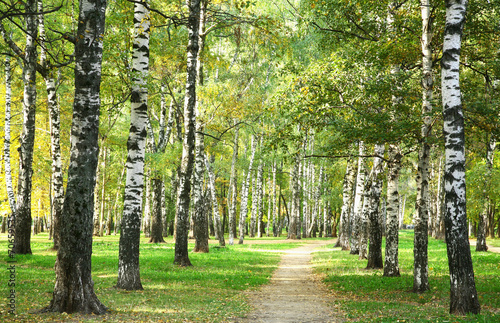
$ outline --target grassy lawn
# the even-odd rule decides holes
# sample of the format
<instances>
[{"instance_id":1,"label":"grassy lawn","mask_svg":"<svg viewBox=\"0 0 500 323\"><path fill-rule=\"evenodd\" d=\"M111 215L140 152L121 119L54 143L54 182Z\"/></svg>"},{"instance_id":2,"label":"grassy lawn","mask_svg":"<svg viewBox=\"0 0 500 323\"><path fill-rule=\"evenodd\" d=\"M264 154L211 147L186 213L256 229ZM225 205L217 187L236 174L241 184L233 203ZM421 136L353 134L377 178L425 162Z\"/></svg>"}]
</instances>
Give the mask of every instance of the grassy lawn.
<instances>
[{"instance_id":1,"label":"grassy lawn","mask_svg":"<svg viewBox=\"0 0 500 323\"><path fill-rule=\"evenodd\" d=\"M187 321L214 322L230 321L230 318L244 315L249 309L243 291L250 290L268 282L279 261L280 254L276 252L266 252L286 249L300 246L301 242L268 241L264 244L250 245L251 239L246 239L247 244L230 246L226 248L211 248L209 254L200 254L190 253L190 258L194 266L189 268L180 268L173 265L174 253L174 245L172 239L167 240L167 244L148 244L146 238L141 239L141 280L145 291L128 291L118 290L113 287L116 283L118 266L118 236L95 237L93 245L92 268L96 294L103 304L109 307L110 313L104 316L55 314L35 314L36 311L49 304L54 286L55 278L54 267L56 252L49 250L52 245L46 233L32 237L32 247L33 255L18 255L16 267L16 316L7 315L8 275L6 257L2 257L3 268L0 272L0 292L3 302L0 306L0 322L52 322L56 321L125 322L135 321L150 322L183 322ZM7 255L6 235L0 235L0 253Z\"/></svg>"},{"instance_id":2,"label":"grassy lawn","mask_svg":"<svg viewBox=\"0 0 500 323\"><path fill-rule=\"evenodd\" d=\"M449 276L445 243L429 238L429 282L432 290L422 294L417 294L410 292L413 286L413 231L401 231L400 236L400 247L399 258L401 277L397 278L391 278L383 277L383 270L364 270L367 264L366 260L359 261L357 255L351 255L338 249L315 253L314 262L316 270L324 276L325 281L337 300L337 304L345 318L350 321L369 322L500 322L500 254L490 253L477 253L472 247L472 254L476 285L481 305L481 315L475 316L458 317L449 315ZM332 248L331 244L324 249Z\"/></svg>"},{"instance_id":3,"label":"grassy lawn","mask_svg":"<svg viewBox=\"0 0 500 323\"><path fill-rule=\"evenodd\" d=\"M492 239L488 237L486 241L488 246L489 245L495 247L500 247L500 238L498 238Z\"/></svg>"},{"instance_id":4,"label":"grassy lawn","mask_svg":"<svg viewBox=\"0 0 500 323\"><path fill-rule=\"evenodd\" d=\"M189 254L194 267L182 268L173 265L174 245L171 238L164 244L148 244L146 237L141 240L141 275L144 291L125 291L115 289L118 263L118 236L94 237L92 268L96 294L111 311L104 316L56 313L42 314L35 313L50 302L54 285L55 275L53 270L56 253L50 250L52 244L45 233L32 238L33 256L17 256L16 273L16 316L7 315L8 270L0 270L0 293L4 302L0 307L0 322L7 322L176 322L230 322L235 317L243 316L250 310L245 293L268 282L279 261L280 251L301 246L306 240L288 241L283 238L246 238L245 244L216 249L217 241L211 240L210 254ZM347 321L370 322L454 322L500 322L500 254L472 252L476 280L482 311L480 316L458 317L448 315L449 297L449 280L445 244L429 238L429 270L431 291L423 294L410 293L413 283L413 231L401 231L400 236L400 264L402 277L396 278L384 278L381 271L365 270L366 261L360 261L354 256L328 245L321 251L315 253L314 260L316 271L323 275L335 298L341 316ZM0 235L0 253L7 255L6 235ZM3 266L7 269L7 257L3 256Z\"/></svg>"}]
</instances>

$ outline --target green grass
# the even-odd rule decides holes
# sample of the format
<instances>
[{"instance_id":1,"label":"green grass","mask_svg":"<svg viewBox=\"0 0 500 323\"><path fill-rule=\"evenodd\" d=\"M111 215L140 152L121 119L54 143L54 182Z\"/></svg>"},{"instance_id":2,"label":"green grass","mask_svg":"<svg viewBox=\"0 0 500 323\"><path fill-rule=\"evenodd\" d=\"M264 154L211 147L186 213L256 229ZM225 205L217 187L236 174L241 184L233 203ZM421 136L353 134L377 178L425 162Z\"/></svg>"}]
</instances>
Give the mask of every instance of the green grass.
<instances>
[{"instance_id":1,"label":"green grass","mask_svg":"<svg viewBox=\"0 0 500 323\"><path fill-rule=\"evenodd\" d=\"M489 245L495 247L500 247L500 238L498 238L492 239L488 237L486 240L488 246Z\"/></svg>"},{"instance_id":2,"label":"green grass","mask_svg":"<svg viewBox=\"0 0 500 323\"><path fill-rule=\"evenodd\" d=\"M100 237L95 238L93 245L92 268L95 291L99 299L111 310L106 316L54 314L34 314L37 311L50 303L55 280L54 265L57 254L49 249L52 245L45 233L32 237L32 247L33 255L18 255L16 267L16 316L7 315L8 270L0 270L0 293L4 302L0 306L0 321L5 322L94 321L123 322L137 321L150 322L185 321L218 322L229 321L231 317L241 316L250 311L243 291L253 289L268 282L279 261L280 254L275 252L261 252L267 250L282 250L295 247L300 243L286 243L279 241L251 246L247 244L230 246L226 248L211 248L209 254L200 254L190 253L190 259L194 266L189 268L181 268L173 265L174 253L174 245L171 239L165 244L148 244L146 238L141 239L141 280L145 291L128 291L118 290L113 287L116 283L118 263L118 236ZM0 253L7 255L6 235L0 235ZM5 256L1 267L6 268Z\"/></svg>"},{"instance_id":3,"label":"green grass","mask_svg":"<svg viewBox=\"0 0 500 323\"><path fill-rule=\"evenodd\" d=\"M400 236L400 245L399 260L401 277L395 278L383 277L383 270L364 270L367 264L366 260L358 260L358 256L343 252L338 249L315 253L314 262L316 271L324 275L324 279L337 301L338 305L346 319L350 321L367 322L500 322L500 254L472 252L476 286L481 305L481 315L473 315L462 317L449 315L449 276L446 252L446 245L441 241L429 238L429 282L432 290L422 294L416 294L411 292L413 285L413 231L401 231Z\"/></svg>"},{"instance_id":4,"label":"green grass","mask_svg":"<svg viewBox=\"0 0 500 323\"><path fill-rule=\"evenodd\" d=\"M245 244L216 249L217 241L212 240L209 254L189 254L194 267L182 268L173 265L174 249L173 239L168 239L166 244L147 244L147 238L141 239L141 275L144 291L125 291L115 289L118 263L118 236L94 237L92 266L96 295L111 311L103 316L58 313L40 314L35 313L50 302L55 281L54 266L56 252L49 250L52 245L45 233L32 238L33 255L25 256L18 254L16 268L16 316L6 315L8 270L0 270L0 293L4 303L0 305L0 322L157 322L229 322L235 317L244 316L250 309L247 302L247 293L268 282L279 261L280 251L300 246L312 239L291 241L280 238L245 238ZM340 314L346 321L369 322L453 322L500 322L500 254L472 252L477 288L482 308L480 316L457 317L448 314L449 298L449 279L445 243L429 238L429 279L432 291L421 294L410 293L413 283L413 231L401 231L400 236L400 267L402 276L398 278L385 278L380 270L365 270L366 261L360 261L353 255L328 246L314 254L314 264L317 272L322 274L335 297ZM0 235L0 253L7 255L6 235ZM2 266L7 267L4 256Z\"/></svg>"}]
</instances>

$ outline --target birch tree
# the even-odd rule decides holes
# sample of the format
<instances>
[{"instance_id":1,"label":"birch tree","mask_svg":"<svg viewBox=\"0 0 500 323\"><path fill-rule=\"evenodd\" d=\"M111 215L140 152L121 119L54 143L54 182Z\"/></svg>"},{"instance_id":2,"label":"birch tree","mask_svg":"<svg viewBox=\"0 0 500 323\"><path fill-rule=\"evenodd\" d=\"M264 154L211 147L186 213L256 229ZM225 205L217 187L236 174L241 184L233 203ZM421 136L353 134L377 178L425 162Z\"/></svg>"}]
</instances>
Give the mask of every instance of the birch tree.
<instances>
[{"instance_id":1,"label":"birch tree","mask_svg":"<svg viewBox=\"0 0 500 323\"><path fill-rule=\"evenodd\" d=\"M17 190L17 206L15 218L15 233L14 252L17 254L31 254L31 221L32 223L31 208L32 176L33 172L32 161L33 163L33 151L35 136L36 102L37 91L36 84L37 46L36 41L38 33L37 26L37 0L29 0L25 2L25 19L26 43L24 53L23 80L24 84L23 105L23 124L19 151L20 161Z\"/></svg>"},{"instance_id":2,"label":"birch tree","mask_svg":"<svg viewBox=\"0 0 500 323\"><path fill-rule=\"evenodd\" d=\"M91 275L91 261L92 247L94 190L98 153L98 140L102 51L105 21L106 2L99 0L80 0L75 50L75 89L73 109L73 122L71 130L71 151L67 187L61 220L61 244L57 254L55 269L56 279L52 301L43 311L50 312L64 312L71 313L75 312L101 314L105 313L107 308L99 301L94 291L94 285Z\"/></svg>"},{"instance_id":3,"label":"birch tree","mask_svg":"<svg viewBox=\"0 0 500 323\"><path fill-rule=\"evenodd\" d=\"M7 196L12 215L12 218L15 218L16 210L16 201L15 194L12 181L12 174L10 154L11 140L11 127L10 129L11 121L12 81L12 69L10 61L10 56L6 56L5 63L5 107L4 140L4 157L5 179L6 184Z\"/></svg>"},{"instance_id":4,"label":"birch tree","mask_svg":"<svg viewBox=\"0 0 500 323\"><path fill-rule=\"evenodd\" d=\"M195 138L195 131L196 119L195 112L196 100L197 58L199 47L199 43L200 0L187 0L187 4L189 9L188 28L189 39L187 49L187 76L184 107L184 127L183 146L180 171L176 213L176 228L175 251L174 263L181 266L191 266L188 254L189 209L191 186L191 176L193 171Z\"/></svg>"},{"instance_id":5,"label":"birch tree","mask_svg":"<svg viewBox=\"0 0 500 323\"><path fill-rule=\"evenodd\" d=\"M429 159L430 151L429 138L431 134L431 118L429 114L432 110L433 87L432 54L431 44L432 38L431 5L431 0L421 0L422 32L422 38L421 42L422 50L422 88L423 92L422 99L422 115L421 138L416 181L417 183L417 193L416 208L414 220L415 224L414 247L414 276L413 291L419 293L429 290L428 273L428 254L427 250L428 244L429 194Z\"/></svg>"},{"instance_id":6,"label":"birch tree","mask_svg":"<svg viewBox=\"0 0 500 323\"><path fill-rule=\"evenodd\" d=\"M367 193L365 198L369 199L368 208L366 211L369 221L369 244L367 269L379 269L383 268L382 251L382 234L380 210L380 199L383 180L380 178L383 172L383 162L381 157L375 157L372 168L366 188ZM383 144L376 144L374 150L374 155L383 157L385 149Z\"/></svg>"},{"instance_id":7,"label":"birch tree","mask_svg":"<svg viewBox=\"0 0 500 323\"><path fill-rule=\"evenodd\" d=\"M234 238L236 234L236 222L237 200L237 169L236 165L238 158L238 151L239 131L239 127L236 125L234 134L233 153L231 165L230 184L230 189L229 187L230 195L229 220L228 232L229 230L229 245L234 245Z\"/></svg>"},{"instance_id":8,"label":"birch tree","mask_svg":"<svg viewBox=\"0 0 500 323\"><path fill-rule=\"evenodd\" d=\"M195 246L193 252L209 252L208 238L209 238L207 213L205 211L205 203L203 191L203 185L204 171L206 167L204 148L204 137L202 133L203 129L201 122L198 121L196 125L197 130L195 136L195 159L193 189L194 208L193 219L194 224L193 227L193 234L195 238Z\"/></svg>"},{"instance_id":9,"label":"birch tree","mask_svg":"<svg viewBox=\"0 0 500 323\"><path fill-rule=\"evenodd\" d=\"M475 285L474 274L468 238L466 204L465 159L465 145L464 122L459 78L461 41L467 8L468 0L446 0L446 17L443 46L443 56L441 62L441 77L443 116L444 123L443 128L445 140L445 165L444 176L445 204L444 208L448 261L450 276L450 313L462 315L468 313L477 314L481 311Z\"/></svg>"},{"instance_id":10,"label":"birch tree","mask_svg":"<svg viewBox=\"0 0 500 323\"><path fill-rule=\"evenodd\" d=\"M360 246L360 234L362 222L363 199L365 187L365 178L366 174L365 163L366 162L363 156L364 154L364 142L360 140L359 145L358 170L357 169L355 193L353 208L353 213L351 221L350 254L359 254Z\"/></svg>"},{"instance_id":11,"label":"birch tree","mask_svg":"<svg viewBox=\"0 0 500 323\"><path fill-rule=\"evenodd\" d=\"M350 250L349 237L351 230L351 222L353 206L353 197L355 180L356 176L354 164L354 160L350 157L347 161L346 171L345 172L343 186L343 199L340 220L339 236L336 245L337 246L341 247L341 250Z\"/></svg>"},{"instance_id":12,"label":"birch tree","mask_svg":"<svg viewBox=\"0 0 500 323\"><path fill-rule=\"evenodd\" d=\"M239 244L243 244L245 231L245 224L247 216L248 210L248 191L251 174L255 155L256 147L256 141L253 135L252 137L251 144L251 153L248 171L245 178L243 175L243 180L241 192L240 218L239 223Z\"/></svg>"},{"instance_id":13,"label":"birch tree","mask_svg":"<svg viewBox=\"0 0 500 323\"><path fill-rule=\"evenodd\" d=\"M398 255L399 241L399 187L399 170L401 166L401 161L402 155L398 145L389 145L388 154L388 160L387 193L386 241L384 271L384 276L389 277L396 277L400 276Z\"/></svg>"},{"instance_id":14,"label":"birch tree","mask_svg":"<svg viewBox=\"0 0 500 323\"><path fill-rule=\"evenodd\" d=\"M131 121L127 145L128 155L126 165L127 170L123 212L121 224L121 230L119 246L119 263L117 288L129 290L143 290L140 279L139 258L140 228L142 213L142 203L144 183L144 166L147 131L148 92L147 87L147 80L149 65L149 44L150 22L149 4L147 0L134 3L134 28L132 65Z\"/></svg>"},{"instance_id":15,"label":"birch tree","mask_svg":"<svg viewBox=\"0 0 500 323\"><path fill-rule=\"evenodd\" d=\"M61 150L60 139L60 109L57 100L55 70L48 58L46 36L45 23L44 14L38 15L38 25L40 49L40 58L39 69L45 82L47 97L47 107L49 112L50 120L51 155L52 163L51 184L53 195L51 212L52 216L51 228L54 244L53 249L57 250L60 244L59 233L59 220L61 215L64 199L64 193ZM38 11L43 13L43 0L38 1Z\"/></svg>"},{"instance_id":16,"label":"birch tree","mask_svg":"<svg viewBox=\"0 0 500 323\"><path fill-rule=\"evenodd\" d=\"M219 246L224 247L225 245L224 234L220 217L219 207L216 194L215 181L215 175L209 161L207 156L204 154L204 160L205 164L208 174L209 179L208 184L210 194L212 201L212 208L214 216L214 226L216 231L216 235L219 241Z\"/></svg>"},{"instance_id":17,"label":"birch tree","mask_svg":"<svg viewBox=\"0 0 500 323\"><path fill-rule=\"evenodd\" d=\"M486 172L484 176L485 180L485 185L483 189L483 195L485 199L484 206L482 213L479 218L477 238L476 245L476 251L487 251L488 249L486 242L487 231L488 217L491 207L490 202L489 193L491 186L491 175L493 167L494 156L494 152L496 145L496 140L495 136L491 135L488 144L487 142L486 163ZM489 224L493 226L493 223Z\"/></svg>"},{"instance_id":18,"label":"birch tree","mask_svg":"<svg viewBox=\"0 0 500 323\"><path fill-rule=\"evenodd\" d=\"M195 108L196 112L195 152L195 159L193 189L194 206L193 223L193 234L195 238L195 243L194 252L209 252L208 238L209 238L207 213L205 211L205 203L203 191L203 186L204 172L206 167L205 158L204 133L203 135L204 125L201 119L201 115L200 106L202 103L198 101ZM206 36L205 32L206 18L206 9L207 1L201 1L200 8L200 17L198 41L199 43L197 59L197 85L202 87L204 83L203 72L203 54Z\"/></svg>"}]
</instances>

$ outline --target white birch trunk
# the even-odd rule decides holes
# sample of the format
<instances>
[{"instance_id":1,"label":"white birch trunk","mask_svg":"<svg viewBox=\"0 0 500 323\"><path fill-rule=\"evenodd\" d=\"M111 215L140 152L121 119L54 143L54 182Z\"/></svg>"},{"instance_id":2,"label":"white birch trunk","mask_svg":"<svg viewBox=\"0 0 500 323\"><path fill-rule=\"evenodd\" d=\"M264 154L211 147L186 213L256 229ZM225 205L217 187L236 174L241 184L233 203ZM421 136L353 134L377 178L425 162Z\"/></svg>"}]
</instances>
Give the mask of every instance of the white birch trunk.
<instances>
[{"instance_id":1,"label":"white birch trunk","mask_svg":"<svg viewBox=\"0 0 500 323\"><path fill-rule=\"evenodd\" d=\"M394 145L390 144L388 151L388 158L387 193L386 220L386 244L385 253L384 276L389 277L400 277L398 254L399 242L399 205L399 173L401 166L402 155L399 145Z\"/></svg>"},{"instance_id":2,"label":"white birch trunk","mask_svg":"<svg viewBox=\"0 0 500 323\"><path fill-rule=\"evenodd\" d=\"M422 83L423 91L421 136L422 140L420 149L416 182L417 182L417 195L415 215L414 220L415 224L414 249L414 278L413 291L421 293L429 289L428 276L428 257L427 253L428 239L429 203L429 161L430 147L428 140L431 130L431 122L429 114L432 110L431 100L432 101L433 80L431 43L432 39L432 23L430 20L430 0L421 0L422 32L422 62L423 68Z\"/></svg>"},{"instance_id":3,"label":"white birch trunk","mask_svg":"<svg viewBox=\"0 0 500 323\"><path fill-rule=\"evenodd\" d=\"M403 229L404 221L405 207L406 199L406 195L403 195L402 199L400 200L399 223L399 229Z\"/></svg>"},{"instance_id":4,"label":"white birch trunk","mask_svg":"<svg viewBox=\"0 0 500 323\"><path fill-rule=\"evenodd\" d=\"M40 49L40 65L44 70L42 74L46 85L47 99L47 105L50 117L51 150L52 166L52 172L51 177L52 189L51 193L53 197L51 207L52 221L51 225L53 233L54 246L53 249L57 250L59 246L59 225L64 199L64 193L61 152L60 143L60 110L57 102L56 87L56 82L53 70L48 67L46 48L46 36L44 15L38 16L38 24ZM39 0L38 4L39 12L43 11L43 2Z\"/></svg>"},{"instance_id":5,"label":"white birch trunk","mask_svg":"<svg viewBox=\"0 0 500 323\"><path fill-rule=\"evenodd\" d=\"M208 183L208 187L212 201L212 208L214 216L214 226L216 231L216 235L218 238L220 247L225 247L224 233L222 230L222 225L216 193L215 184L215 175L208 159L206 155L204 155L204 160L208 174L209 179Z\"/></svg>"},{"instance_id":6,"label":"white birch trunk","mask_svg":"<svg viewBox=\"0 0 500 323\"><path fill-rule=\"evenodd\" d=\"M144 166L147 135L148 103L148 96L147 81L149 66L149 49L150 23L149 0L143 0L143 2L134 2L134 23L132 67L131 120L127 145L128 155L126 165L127 171L124 198L124 207L122 216L119 249L119 264L117 288L129 290L143 290L140 279L139 260L140 230L144 182Z\"/></svg>"},{"instance_id":7,"label":"white birch trunk","mask_svg":"<svg viewBox=\"0 0 500 323\"><path fill-rule=\"evenodd\" d=\"M257 180L257 175L258 174L254 173L252 179L252 203L250 220L249 231L249 237L255 237L255 234L256 220L258 209L258 191L256 186Z\"/></svg>"},{"instance_id":8,"label":"white birch trunk","mask_svg":"<svg viewBox=\"0 0 500 323\"><path fill-rule=\"evenodd\" d=\"M234 245L234 238L236 234L235 230L236 228L236 222L237 200L237 169L236 165L238 158L238 150L239 132L239 128L240 127L236 126L234 135L233 152L232 162L231 167L230 190L231 193L230 198L229 217L228 221L229 241L229 245Z\"/></svg>"},{"instance_id":9,"label":"white birch trunk","mask_svg":"<svg viewBox=\"0 0 500 323\"><path fill-rule=\"evenodd\" d=\"M290 205L289 209L290 209L288 228L288 239L300 239L300 235L296 234L300 230L299 226L300 206L300 183L299 179L300 175L300 160L301 154L298 152L295 157L295 159L290 180L290 185L292 189L292 192L289 203Z\"/></svg>"},{"instance_id":10,"label":"white birch trunk","mask_svg":"<svg viewBox=\"0 0 500 323\"><path fill-rule=\"evenodd\" d=\"M263 163L261 158L260 160L257 172L257 227L257 237L262 237L262 232L263 226L262 228L263 220L263 214L264 210L263 205L263 197L265 189L264 187L263 176ZM261 141L261 148L262 146L262 139Z\"/></svg>"},{"instance_id":11,"label":"white birch trunk","mask_svg":"<svg viewBox=\"0 0 500 323\"><path fill-rule=\"evenodd\" d=\"M474 274L467 229L466 196L465 167L465 145L464 122L459 78L460 74L460 56L462 32L464 26L467 7L467 0L446 0L446 20L444 33L441 82L442 82L443 129L445 140L445 153L446 159L444 176L445 204L445 218L447 249L450 278L450 313L460 315L470 313L477 314L481 311L475 285Z\"/></svg>"},{"instance_id":12,"label":"white birch trunk","mask_svg":"<svg viewBox=\"0 0 500 323\"><path fill-rule=\"evenodd\" d=\"M375 157L374 160L371 174L369 176L369 182L367 186L370 190L366 190L366 195L369 201L368 208L366 213L369 221L369 245L367 269L379 269L383 268L382 245L382 232L380 214L380 199L383 181L381 177L384 170L383 162L382 158ZM385 146L382 144L376 144L374 150L374 155L377 156L384 156ZM361 255L361 247L360 249L360 257Z\"/></svg>"},{"instance_id":13,"label":"white birch trunk","mask_svg":"<svg viewBox=\"0 0 500 323\"><path fill-rule=\"evenodd\" d=\"M241 197L240 213L239 230L239 244L243 244L245 229L245 224L247 216L248 208L248 188L252 171L252 168L254 160L256 147L256 141L253 135L252 137L251 144L251 153L249 166L248 171L246 175L246 180L244 175L242 184Z\"/></svg>"},{"instance_id":14,"label":"white birch trunk","mask_svg":"<svg viewBox=\"0 0 500 323\"><path fill-rule=\"evenodd\" d=\"M208 241L209 237L208 230L208 214L205 213L205 203L203 195L203 180L206 167L204 147L204 135L202 134L203 128L198 121L196 127L197 130L195 134L195 163L194 168L193 195L194 210L193 219L194 221L193 234L195 238L195 243L194 252L208 252L209 248ZM216 228L216 237L218 232Z\"/></svg>"},{"instance_id":15,"label":"white birch trunk","mask_svg":"<svg viewBox=\"0 0 500 323\"><path fill-rule=\"evenodd\" d=\"M92 279L91 267L93 220L93 198L98 160L98 140L100 101L101 69L106 2L98 0L80 0L78 23L75 48L75 87L73 109L73 120L71 130L71 151L68 172L68 180L61 221L61 241L58 252L55 266L56 280L52 301L44 311L50 312L85 313L104 314L107 309L98 299L94 291L94 283Z\"/></svg>"},{"instance_id":16,"label":"white birch trunk","mask_svg":"<svg viewBox=\"0 0 500 323\"><path fill-rule=\"evenodd\" d=\"M191 266L188 254L189 211L191 186L191 176L193 171L194 157L195 135L196 115L195 117L197 73L197 59L199 48L199 30L200 10L201 0L187 0L187 4L189 8L189 16L187 25L189 37L187 49L187 74L184 109L184 126L183 149L181 161L181 168L179 180L179 190L177 200L176 216L177 220L176 229L175 250L174 263L183 266Z\"/></svg>"},{"instance_id":17,"label":"white birch trunk","mask_svg":"<svg viewBox=\"0 0 500 323\"><path fill-rule=\"evenodd\" d=\"M365 186L366 168L365 164L366 162L364 157L360 157L364 155L364 144L361 140L359 143L359 149L358 166L356 182L355 195L353 209L353 215L351 221L350 249L350 254L359 254L360 244L359 240L363 222L362 221L363 199Z\"/></svg>"},{"instance_id":18,"label":"white birch trunk","mask_svg":"<svg viewBox=\"0 0 500 323\"><path fill-rule=\"evenodd\" d=\"M351 230L351 224L354 224L351 220L353 213L353 197L356 172L353 159L349 158L347 161L346 171L344 176L343 189L343 200L340 219L339 236L336 245L340 247L344 251L350 250L349 237Z\"/></svg>"},{"instance_id":19,"label":"white birch trunk","mask_svg":"<svg viewBox=\"0 0 500 323\"><path fill-rule=\"evenodd\" d=\"M273 204L272 211L272 221L273 237L277 237L278 233L278 228L279 226L277 222L279 220L277 216L279 211L278 208L277 198L276 181L276 177L277 167L276 160L274 160L273 167L272 197Z\"/></svg>"},{"instance_id":20,"label":"white birch trunk","mask_svg":"<svg viewBox=\"0 0 500 323\"><path fill-rule=\"evenodd\" d=\"M486 243L487 229L489 214L491 206L491 203L489 195L491 188L491 175L493 167L494 157L494 152L496 145L496 141L494 136L490 134L490 139L487 144L486 161L486 171L484 175L485 180L485 184L483 189L484 201L484 208L479 220L478 227L478 231L476 245L476 251L487 251L488 249Z\"/></svg>"},{"instance_id":21,"label":"white birch trunk","mask_svg":"<svg viewBox=\"0 0 500 323\"><path fill-rule=\"evenodd\" d=\"M32 223L31 208L32 176L33 172L32 161L33 163L33 150L35 138L36 112L36 96L37 98L36 86L37 43L36 42L38 30L37 29L37 0L29 0L25 2L26 42L24 54L23 80L24 84L23 107L23 124L19 150L19 168L17 192L17 205L15 227L15 235L14 250L16 254L31 254L31 221Z\"/></svg>"},{"instance_id":22,"label":"white birch trunk","mask_svg":"<svg viewBox=\"0 0 500 323\"><path fill-rule=\"evenodd\" d=\"M11 99L12 95L11 78L12 74L11 73L10 56L6 56L5 65L5 108L4 141L4 157L5 177L6 187L9 204L11 211L11 218L14 219L16 211L16 202L15 195L13 187L12 178L11 162L10 157L11 133L10 129L11 119Z\"/></svg>"}]
</instances>

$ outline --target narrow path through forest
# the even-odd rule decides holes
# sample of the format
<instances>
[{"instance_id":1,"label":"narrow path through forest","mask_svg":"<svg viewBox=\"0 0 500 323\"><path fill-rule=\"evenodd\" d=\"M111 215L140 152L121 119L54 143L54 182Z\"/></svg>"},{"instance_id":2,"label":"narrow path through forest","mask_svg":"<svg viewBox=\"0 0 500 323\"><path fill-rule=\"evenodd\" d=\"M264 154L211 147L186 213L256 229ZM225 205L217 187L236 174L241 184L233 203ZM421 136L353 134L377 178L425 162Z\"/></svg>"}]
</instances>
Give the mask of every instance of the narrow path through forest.
<instances>
[{"instance_id":1,"label":"narrow path through forest","mask_svg":"<svg viewBox=\"0 0 500 323\"><path fill-rule=\"evenodd\" d=\"M324 241L307 241L307 245L285 251L278 268L273 275L269 284L257 291L250 294L250 304L255 309L244 318L237 319L236 322L264 322L268 323L279 322L342 322L340 316L333 312L333 299L328 293L325 286L317 279L315 279L310 262L314 249L329 243L334 243L333 239Z\"/></svg>"}]
</instances>

